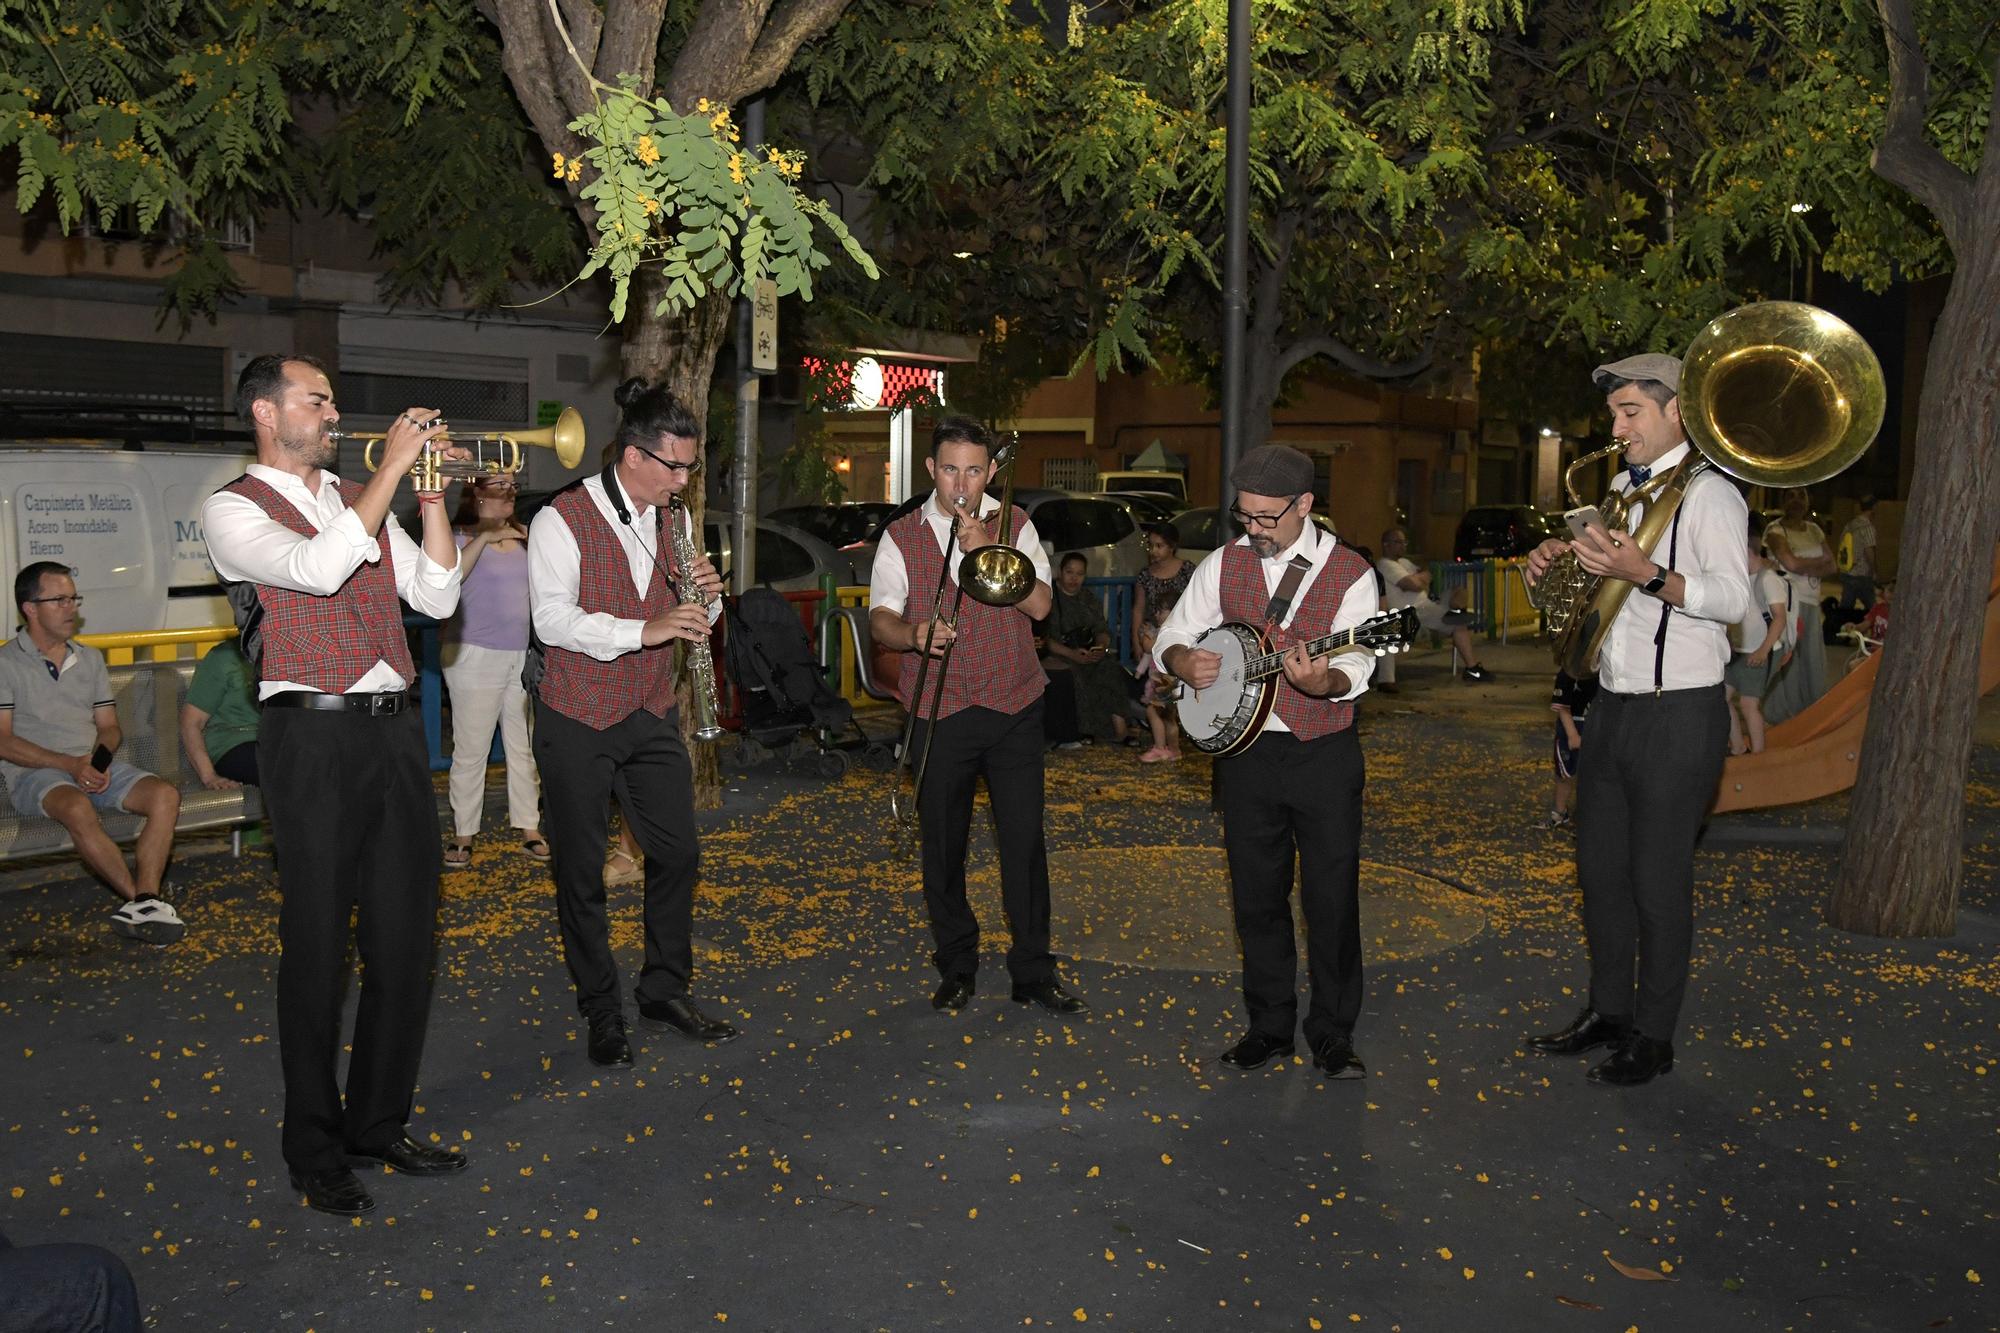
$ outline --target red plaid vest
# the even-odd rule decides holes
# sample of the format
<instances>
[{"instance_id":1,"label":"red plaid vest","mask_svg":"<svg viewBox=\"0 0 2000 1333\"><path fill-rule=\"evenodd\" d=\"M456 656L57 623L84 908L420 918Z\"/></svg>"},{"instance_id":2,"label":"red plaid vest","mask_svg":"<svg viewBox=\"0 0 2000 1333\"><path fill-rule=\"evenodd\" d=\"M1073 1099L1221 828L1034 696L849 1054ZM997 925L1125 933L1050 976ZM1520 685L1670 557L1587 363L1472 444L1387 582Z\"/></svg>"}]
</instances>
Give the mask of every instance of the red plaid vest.
<instances>
[{"instance_id":1,"label":"red plaid vest","mask_svg":"<svg viewBox=\"0 0 2000 1333\"><path fill-rule=\"evenodd\" d=\"M937 715L942 719L973 705L1008 714L1020 712L1040 698L1048 682L1034 651L1031 621L1013 607L990 607L968 596L960 599L956 641ZM902 615L906 624L921 624L929 618L931 599L942 569L943 552L926 516L934 501L929 500L891 525L887 533L904 556L909 589ZM901 655L898 695L909 708L923 654L911 652ZM934 659L924 685L926 698L917 704L927 718L938 667ZM1027 520L1024 509L1013 507L1012 539L1017 542ZM957 589L947 584L943 609L947 614ZM964 554L954 547L954 561Z\"/></svg>"},{"instance_id":2,"label":"red plaid vest","mask_svg":"<svg viewBox=\"0 0 2000 1333\"><path fill-rule=\"evenodd\" d=\"M345 693L380 660L413 686L417 679L403 625L387 519L377 535L380 561L361 564L334 595L322 596L261 584L255 586L263 613L260 676L266 680L291 682L326 693ZM221 488L253 500L273 521L309 539L319 532L291 501L265 481L247 474ZM351 507L364 489L360 483L339 481L341 499Z\"/></svg>"},{"instance_id":3,"label":"red plaid vest","mask_svg":"<svg viewBox=\"0 0 2000 1333\"><path fill-rule=\"evenodd\" d=\"M1367 563L1346 546L1337 544L1324 566L1299 595L1290 628L1272 627L1267 631L1274 651L1327 633L1349 588L1359 579L1373 579ZM1261 560L1253 549L1237 541L1223 548L1219 585L1223 618L1261 628L1273 594L1264 577ZM1310 740L1351 727L1354 715L1353 703L1315 698L1297 692L1283 676L1278 677L1274 713L1300 740Z\"/></svg>"},{"instance_id":4,"label":"red plaid vest","mask_svg":"<svg viewBox=\"0 0 2000 1333\"><path fill-rule=\"evenodd\" d=\"M676 703L672 645L670 641L604 661L574 650L546 645L539 697L553 709L596 730L605 730L642 708L663 719ZM626 550L582 483L560 490L550 504L567 524L579 547L578 605L585 613L602 613L628 620L647 620L664 613L678 601L664 570L672 549L660 551L643 600L634 587Z\"/></svg>"}]
</instances>

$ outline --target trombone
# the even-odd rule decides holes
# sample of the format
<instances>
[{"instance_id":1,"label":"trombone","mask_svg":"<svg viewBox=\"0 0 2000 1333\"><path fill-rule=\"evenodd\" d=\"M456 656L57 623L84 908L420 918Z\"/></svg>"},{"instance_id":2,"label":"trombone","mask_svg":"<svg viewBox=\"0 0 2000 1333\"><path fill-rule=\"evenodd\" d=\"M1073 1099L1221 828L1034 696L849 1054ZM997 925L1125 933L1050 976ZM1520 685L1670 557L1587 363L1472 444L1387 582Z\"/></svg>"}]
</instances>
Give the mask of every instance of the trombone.
<instances>
[{"instance_id":1,"label":"trombone","mask_svg":"<svg viewBox=\"0 0 2000 1333\"><path fill-rule=\"evenodd\" d=\"M441 491L450 479L472 480L519 472L523 465L522 446L551 448L564 469L575 467L583 457L587 440L583 418L574 407L565 406L552 426L537 429L455 434L441 418L431 424L445 426L445 434L434 437L410 470L415 489L426 492ZM327 437L334 442L366 441L362 461L371 472L379 468L375 445L385 438L386 432L345 432L334 430ZM447 445L471 446L475 455L468 459L447 459L441 451Z\"/></svg>"},{"instance_id":2,"label":"trombone","mask_svg":"<svg viewBox=\"0 0 2000 1333\"><path fill-rule=\"evenodd\" d=\"M958 577L950 615L942 623L955 629L965 595L992 607L1013 607L1032 593L1037 580L1033 561L1007 539L1012 527L1013 463L1018 459L1018 433L1008 446L995 455L995 473L1006 471L1007 477L997 517L996 541L966 551L957 565ZM937 670L929 707L923 751L916 763L909 792L891 794L891 817L907 826L916 820L956 638L937 657ZM898 760L900 768L909 766L913 738L933 654L926 647L911 697ZM971 516L955 512L926 626L938 622L962 520Z\"/></svg>"}]
</instances>

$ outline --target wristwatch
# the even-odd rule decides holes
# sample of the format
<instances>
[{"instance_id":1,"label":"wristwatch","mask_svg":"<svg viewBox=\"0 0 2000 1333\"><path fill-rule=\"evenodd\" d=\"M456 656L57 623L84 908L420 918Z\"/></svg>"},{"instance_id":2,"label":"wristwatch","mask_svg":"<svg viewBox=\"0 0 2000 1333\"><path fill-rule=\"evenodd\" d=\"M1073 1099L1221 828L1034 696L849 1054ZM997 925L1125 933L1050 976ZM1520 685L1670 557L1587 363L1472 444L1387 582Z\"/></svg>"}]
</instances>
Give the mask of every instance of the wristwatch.
<instances>
[{"instance_id":1,"label":"wristwatch","mask_svg":"<svg viewBox=\"0 0 2000 1333\"><path fill-rule=\"evenodd\" d=\"M1668 571L1655 564L1653 576L1641 585L1643 592L1652 595L1657 595L1665 588L1668 578Z\"/></svg>"}]
</instances>

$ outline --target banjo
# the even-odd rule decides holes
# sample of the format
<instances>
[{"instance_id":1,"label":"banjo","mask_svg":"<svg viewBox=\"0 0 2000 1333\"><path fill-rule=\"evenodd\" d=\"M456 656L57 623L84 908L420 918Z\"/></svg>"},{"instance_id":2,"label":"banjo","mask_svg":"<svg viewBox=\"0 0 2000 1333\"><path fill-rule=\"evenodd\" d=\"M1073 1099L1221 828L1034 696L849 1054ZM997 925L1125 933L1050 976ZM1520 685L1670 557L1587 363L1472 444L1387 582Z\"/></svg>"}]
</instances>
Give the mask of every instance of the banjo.
<instances>
[{"instance_id":1,"label":"banjo","mask_svg":"<svg viewBox=\"0 0 2000 1333\"><path fill-rule=\"evenodd\" d=\"M1176 707L1181 730L1198 749L1219 757L1242 752L1257 739L1275 703L1277 684L1283 673L1282 652L1270 650L1269 642L1261 631L1242 622L1228 622L1204 632L1190 647L1215 654L1221 658L1219 677L1204 690L1184 685ZM1308 656L1316 658L1347 648L1364 648L1378 657L1405 650L1421 630L1415 610L1408 607L1373 617L1351 629L1307 641L1302 644Z\"/></svg>"}]
</instances>

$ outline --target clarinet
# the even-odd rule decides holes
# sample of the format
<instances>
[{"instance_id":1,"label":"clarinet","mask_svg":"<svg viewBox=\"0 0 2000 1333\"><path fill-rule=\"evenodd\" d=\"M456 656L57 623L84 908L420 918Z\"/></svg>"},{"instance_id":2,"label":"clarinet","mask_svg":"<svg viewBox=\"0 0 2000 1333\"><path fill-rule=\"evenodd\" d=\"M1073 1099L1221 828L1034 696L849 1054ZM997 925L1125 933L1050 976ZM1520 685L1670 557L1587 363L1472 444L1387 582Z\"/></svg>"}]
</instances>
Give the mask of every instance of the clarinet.
<instances>
[{"instance_id":1,"label":"clarinet","mask_svg":"<svg viewBox=\"0 0 2000 1333\"><path fill-rule=\"evenodd\" d=\"M689 640L686 660L690 678L695 740L713 743L725 733L717 720L717 691L712 650L707 641ZM699 556L681 520L688 511L685 502L676 494L668 499L668 516L674 560L678 571L675 582L676 596L682 602L705 605L706 598L690 572Z\"/></svg>"}]
</instances>

